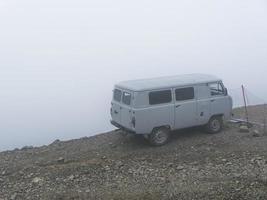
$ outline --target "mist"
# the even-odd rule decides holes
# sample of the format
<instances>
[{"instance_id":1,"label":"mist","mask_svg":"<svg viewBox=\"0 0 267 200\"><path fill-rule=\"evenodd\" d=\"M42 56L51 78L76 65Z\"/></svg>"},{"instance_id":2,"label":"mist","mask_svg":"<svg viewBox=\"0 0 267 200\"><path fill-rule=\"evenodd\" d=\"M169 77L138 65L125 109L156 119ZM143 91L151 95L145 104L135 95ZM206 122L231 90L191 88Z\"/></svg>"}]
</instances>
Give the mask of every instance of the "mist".
<instances>
[{"instance_id":1,"label":"mist","mask_svg":"<svg viewBox=\"0 0 267 200\"><path fill-rule=\"evenodd\" d=\"M267 64L267 4L265 0L259 0L213 1L209 0L199 1L194 0L172 1L143 0L129 1L116 0L112 1L104 0L92 1L48 0L44 1L24 0L1 0L0 5L0 135L0 151L30 145L38 146L51 143L55 139L64 140L94 135L114 129L109 122L110 118L109 114L113 85L118 82L123 80L193 73L206 73L215 75L223 79L226 86L233 91L243 84L256 95L267 100L266 88L267 84L266 74Z\"/></svg>"}]
</instances>

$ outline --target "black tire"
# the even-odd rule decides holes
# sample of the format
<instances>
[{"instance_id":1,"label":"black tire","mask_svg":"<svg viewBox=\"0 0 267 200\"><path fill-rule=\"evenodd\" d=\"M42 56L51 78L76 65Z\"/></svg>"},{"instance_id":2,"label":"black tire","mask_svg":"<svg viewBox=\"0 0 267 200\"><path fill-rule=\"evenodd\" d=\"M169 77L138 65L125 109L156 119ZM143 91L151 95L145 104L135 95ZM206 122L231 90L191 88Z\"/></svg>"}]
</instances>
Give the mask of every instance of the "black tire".
<instances>
[{"instance_id":1,"label":"black tire","mask_svg":"<svg viewBox=\"0 0 267 200\"><path fill-rule=\"evenodd\" d=\"M222 116L215 116L211 118L206 126L206 131L211 134L213 134L221 132L223 128L223 120Z\"/></svg>"},{"instance_id":2,"label":"black tire","mask_svg":"<svg viewBox=\"0 0 267 200\"><path fill-rule=\"evenodd\" d=\"M157 128L153 130L151 134L149 135L148 140L151 145L156 146L161 146L165 144L169 141L170 137L170 131L169 129L165 127L160 127L162 128Z\"/></svg>"}]
</instances>

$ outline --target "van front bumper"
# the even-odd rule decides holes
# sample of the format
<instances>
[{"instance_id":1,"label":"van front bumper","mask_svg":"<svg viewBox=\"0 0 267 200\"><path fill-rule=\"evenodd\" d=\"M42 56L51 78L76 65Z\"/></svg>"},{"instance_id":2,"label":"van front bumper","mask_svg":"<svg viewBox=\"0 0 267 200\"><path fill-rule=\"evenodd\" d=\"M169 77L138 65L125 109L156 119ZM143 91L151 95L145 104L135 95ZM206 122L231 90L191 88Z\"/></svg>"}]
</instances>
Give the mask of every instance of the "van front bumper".
<instances>
[{"instance_id":1,"label":"van front bumper","mask_svg":"<svg viewBox=\"0 0 267 200\"><path fill-rule=\"evenodd\" d=\"M130 133L135 133L135 131L129 129L122 126L116 122L112 120L110 120L110 123L114 126L122 130L126 131Z\"/></svg>"}]
</instances>

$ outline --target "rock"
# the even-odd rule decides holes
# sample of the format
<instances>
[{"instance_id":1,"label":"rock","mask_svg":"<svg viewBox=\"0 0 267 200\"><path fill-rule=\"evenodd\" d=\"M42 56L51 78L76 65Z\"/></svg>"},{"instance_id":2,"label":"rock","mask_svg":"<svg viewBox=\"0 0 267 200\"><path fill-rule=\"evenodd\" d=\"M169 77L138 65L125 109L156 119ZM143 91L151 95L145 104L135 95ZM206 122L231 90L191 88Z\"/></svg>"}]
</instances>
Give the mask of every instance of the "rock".
<instances>
[{"instance_id":1,"label":"rock","mask_svg":"<svg viewBox=\"0 0 267 200\"><path fill-rule=\"evenodd\" d=\"M106 156L102 156L102 158L100 159L106 160L108 158Z\"/></svg>"},{"instance_id":2,"label":"rock","mask_svg":"<svg viewBox=\"0 0 267 200\"><path fill-rule=\"evenodd\" d=\"M239 127L239 131L243 133L245 133L249 132L249 129L247 125L242 125Z\"/></svg>"},{"instance_id":3,"label":"rock","mask_svg":"<svg viewBox=\"0 0 267 200\"><path fill-rule=\"evenodd\" d=\"M0 174L2 175L6 175L6 171L4 171Z\"/></svg>"},{"instance_id":4,"label":"rock","mask_svg":"<svg viewBox=\"0 0 267 200\"><path fill-rule=\"evenodd\" d=\"M43 181L41 178L37 177L36 177L31 181L36 184L37 184Z\"/></svg>"},{"instance_id":5,"label":"rock","mask_svg":"<svg viewBox=\"0 0 267 200\"><path fill-rule=\"evenodd\" d=\"M35 148L32 146L25 146L20 149L22 150L29 150Z\"/></svg>"},{"instance_id":6,"label":"rock","mask_svg":"<svg viewBox=\"0 0 267 200\"><path fill-rule=\"evenodd\" d=\"M258 130L254 130L252 134L253 137L260 137L260 134Z\"/></svg>"},{"instance_id":7,"label":"rock","mask_svg":"<svg viewBox=\"0 0 267 200\"><path fill-rule=\"evenodd\" d=\"M123 161L117 161L116 163L116 167L119 168L125 165L121 162Z\"/></svg>"},{"instance_id":8,"label":"rock","mask_svg":"<svg viewBox=\"0 0 267 200\"><path fill-rule=\"evenodd\" d=\"M179 171L184 169L184 166L179 166L175 169L179 170Z\"/></svg>"},{"instance_id":9,"label":"rock","mask_svg":"<svg viewBox=\"0 0 267 200\"><path fill-rule=\"evenodd\" d=\"M11 194L10 200L15 200L17 198L17 194L15 192L12 196Z\"/></svg>"},{"instance_id":10,"label":"rock","mask_svg":"<svg viewBox=\"0 0 267 200\"><path fill-rule=\"evenodd\" d=\"M57 162L61 164L65 162L65 159L63 157L59 157L57 160Z\"/></svg>"},{"instance_id":11,"label":"rock","mask_svg":"<svg viewBox=\"0 0 267 200\"><path fill-rule=\"evenodd\" d=\"M222 162L227 162L227 159L222 159Z\"/></svg>"},{"instance_id":12,"label":"rock","mask_svg":"<svg viewBox=\"0 0 267 200\"><path fill-rule=\"evenodd\" d=\"M172 163L168 163L168 167L173 167L174 164Z\"/></svg>"},{"instance_id":13,"label":"rock","mask_svg":"<svg viewBox=\"0 0 267 200\"><path fill-rule=\"evenodd\" d=\"M229 166L233 164L230 162L228 162L224 165Z\"/></svg>"},{"instance_id":14,"label":"rock","mask_svg":"<svg viewBox=\"0 0 267 200\"><path fill-rule=\"evenodd\" d=\"M61 141L58 139L56 140L51 144L54 145L59 144Z\"/></svg>"},{"instance_id":15,"label":"rock","mask_svg":"<svg viewBox=\"0 0 267 200\"><path fill-rule=\"evenodd\" d=\"M74 175L70 175L68 178L68 180L72 180L70 181L74 180L75 176Z\"/></svg>"}]
</instances>

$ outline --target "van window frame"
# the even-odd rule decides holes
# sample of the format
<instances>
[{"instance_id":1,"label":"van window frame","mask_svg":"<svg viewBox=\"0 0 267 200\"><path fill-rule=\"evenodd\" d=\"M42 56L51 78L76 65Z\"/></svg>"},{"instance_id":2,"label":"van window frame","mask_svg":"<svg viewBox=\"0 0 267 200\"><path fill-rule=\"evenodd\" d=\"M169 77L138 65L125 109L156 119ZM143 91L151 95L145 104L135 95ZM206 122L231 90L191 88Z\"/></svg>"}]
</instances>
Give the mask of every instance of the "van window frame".
<instances>
[{"instance_id":1,"label":"van window frame","mask_svg":"<svg viewBox=\"0 0 267 200\"><path fill-rule=\"evenodd\" d=\"M190 86L185 86L173 88L175 89L173 90L174 92L174 98L176 102L182 102L196 100L196 93L195 86L193 85L188 85ZM183 89L189 89L187 88L192 88L193 90L193 97L189 99L179 100L177 100L177 97L176 90Z\"/></svg>"},{"instance_id":2,"label":"van window frame","mask_svg":"<svg viewBox=\"0 0 267 200\"><path fill-rule=\"evenodd\" d=\"M213 82L207 83L207 86L209 90L210 97L218 97L225 96L225 88L222 82L220 81L215 81L217 82ZM222 90L221 92L223 93L217 94L212 94L212 91L210 85L212 84L216 84L221 86Z\"/></svg>"},{"instance_id":3,"label":"van window frame","mask_svg":"<svg viewBox=\"0 0 267 200\"><path fill-rule=\"evenodd\" d=\"M114 88L113 93L113 100L116 102L121 103L122 99L123 90L122 90L118 88ZM115 93L116 89L118 91L120 91L120 99L119 102L116 98L115 100Z\"/></svg>"},{"instance_id":4,"label":"van window frame","mask_svg":"<svg viewBox=\"0 0 267 200\"><path fill-rule=\"evenodd\" d=\"M148 96L147 94L148 98L148 105L150 106L154 106L165 105L172 104L174 99L173 100L173 95L172 88L166 88L164 89L160 89L148 91ZM163 92L164 91L169 91L170 93L170 98L171 98L169 102L160 103L152 104L151 105L150 97L151 93L159 92Z\"/></svg>"},{"instance_id":5,"label":"van window frame","mask_svg":"<svg viewBox=\"0 0 267 200\"><path fill-rule=\"evenodd\" d=\"M122 90L122 92L121 103L127 106L131 106L132 104L133 94L132 93L128 91ZM124 94L126 93L130 95L130 102L131 103L127 104L123 101Z\"/></svg>"}]
</instances>

